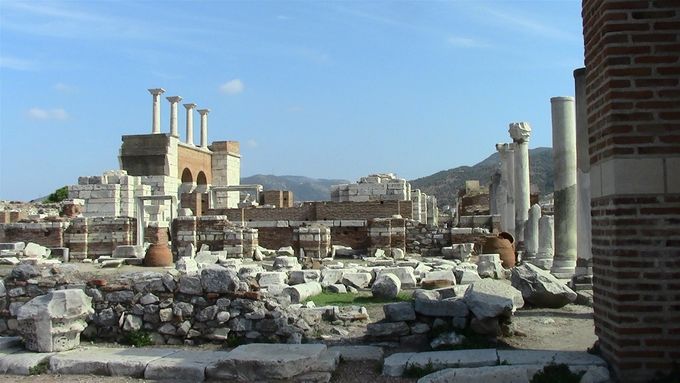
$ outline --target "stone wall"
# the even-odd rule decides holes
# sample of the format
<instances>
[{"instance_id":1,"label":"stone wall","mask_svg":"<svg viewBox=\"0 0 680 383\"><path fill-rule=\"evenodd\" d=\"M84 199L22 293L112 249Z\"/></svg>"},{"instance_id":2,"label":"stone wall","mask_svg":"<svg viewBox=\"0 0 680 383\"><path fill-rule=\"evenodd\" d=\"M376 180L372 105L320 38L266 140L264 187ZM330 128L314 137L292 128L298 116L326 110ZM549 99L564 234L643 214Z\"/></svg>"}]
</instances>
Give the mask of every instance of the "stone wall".
<instances>
[{"instance_id":1,"label":"stone wall","mask_svg":"<svg viewBox=\"0 0 680 383\"><path fill-rule=\"evenodd\" d=\"M595 328L603 355L610 363L621 382L641 382L650 380L657 371L669 372L680 356L680 298L678 291L680 240L680 114L678 110L680 103L680 11L677 1L635 1L585 0L583 6L586 78L586 90L591 182L593 279Z\"/></svg>"},{"instance_id":2,"label":"stone wall","mask_svg":"<svg viewBox=\"0 0 680 383\"><path fill-rule=\"evenodd\" d=\"M63 231L64 241L64 246L70 248L70 257L72 260L95 259L101 256L111 256L117 246L126 245L132 245L136 244L136 226L137 222L135 218L125 217L82 217L72 219L69 226Z\"/></svg>"},{"instance_id":3,"label":"stone wall","mask_svg":"<svg viewBox=\"0 0 680 383\"><path fill-rule=\"evenodd\" d=\"M197 274L180 274L173 270L166 273L140 272L103 279L82 280L72 271L62 268L41 271L30 265L22 265L20 270L0 283L0 336L15 335L18 325L16 318L17 311L26 301L55 289L74 288L83 289L86 294L91 297L95 312L87 321L88 325L82 336L86 339L124 342L127 334L142 330L149 333L154 344L191 345L209 342L224 342L229 337L248 341L271 342L285 342L292 339L299 343L303 336L313 336L315 327L326 314L323 310L310 310L302 314L299 308L289 307L290 299L282 298L265 298L260 293L248 290L248 281L257 275L251 268L231 269L215 266L204 270Z\"/></svg>"},{"instance_id":4,"label":"stone wall","mask_svg":"<svg viewBox=\"0 0 680 383\"><path fill-rule=\"evenodd\" d=\"M191 245L196 249L200 249L203 244L209 246L210 250L219 251L226 251L228 256L237 258L252 257L253 251L259 245L258 230L253 228L243 228L234 223L227 220L226 216L190 216L186 217L179 217L174 220L172 226L172 241L173 253L177 256L185 254L187 248ZM288 245L292 244L291 240Z\"/></svg>"},{"instance_id":5,"label":"stone wall","mask_svg":"<svg viewBox=\"0 0 680 383\"><path fill-rule=\"evenodd\" d=\"M33 242L46 247L65 247L64 231L69 226L69 222L39 222L37 223L22 223L0 224L0 243L11 242Z\"/></svg>"},{"instance_id":6,"label":"stone wall","mask_svg":"<svg viewBox=\"0 0 680 383\"><path fill-rule=\"evenodd\" d=\"M213 152L212 157L212 167L213 179L212 184L218 186L223 186L240 185L240 146L238 141L217 141L212 143L209 147ZM237 208L239 201L239 191L232 191L230 192L218 192L217 194L224 197L217 198L216 207L223 208Z\"/></svg>"},{"instance_id":7,"label":"stone wall","mask_svg":"<svg viewBox=\"0 0 680 383\"><path fill-rule=\"evenodd\" d=\"M178 160L178 173L180 176L184 174L185 169L188 169L191 174L193 183L196 183L200 172L204 174L208 184L212 184L213 177L212 168L212 154L208 151L204 150L199 147L191 146L181 143L179 143L177 148Z\"/></svg>"},{"instance_id":8,"label":"stone wall","mask_svg":"<svg viewBox=\"0 0 680 383\"><path fill-rule=\"evenodd\" d=\"M336 202L355 202L378 201L398 201L411 200L411 185L404 179L396 178L392 173L387 174L376 174L361 178L357 183L349 184L333 185L331 188L331 201Z\"/></svg>"},{"instance_id":9,"label":"stone wall","mask_svg":"<svg viewBox=\"0 0 680 383\"><path fill-rule=\"evenodd\" d=\"M405 218L412 218L412 201L372 201L370 202L311 202L305 203L298 207L286 208L258 208L236 209L211 209L207 214L227 216L229 220L236 222L275 221L310 221L333 220L365 220L377 218L386 218L397 214Z\"/></svg>"}]
</instances>

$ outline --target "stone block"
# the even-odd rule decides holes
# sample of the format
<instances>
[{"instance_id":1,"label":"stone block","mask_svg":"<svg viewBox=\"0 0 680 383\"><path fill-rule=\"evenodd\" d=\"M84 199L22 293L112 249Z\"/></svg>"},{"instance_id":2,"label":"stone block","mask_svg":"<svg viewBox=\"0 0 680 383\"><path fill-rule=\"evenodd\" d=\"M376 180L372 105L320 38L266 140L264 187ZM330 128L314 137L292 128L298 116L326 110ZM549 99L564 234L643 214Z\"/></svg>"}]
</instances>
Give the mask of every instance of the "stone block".
<instances>
[{"instance_id":1,"label":"stone block","mask_svg":"<svg viewBox=\"0 0 680 383\"><path fill-rule=\"evenodd\" d=\"M150 362L147 366L144 372L144 378L150 380L199 382L205 380L206 376L206 370L225 359L231 353L222 351L197 351L181 350L170 355Z\"/></svg>"}]
</instances>

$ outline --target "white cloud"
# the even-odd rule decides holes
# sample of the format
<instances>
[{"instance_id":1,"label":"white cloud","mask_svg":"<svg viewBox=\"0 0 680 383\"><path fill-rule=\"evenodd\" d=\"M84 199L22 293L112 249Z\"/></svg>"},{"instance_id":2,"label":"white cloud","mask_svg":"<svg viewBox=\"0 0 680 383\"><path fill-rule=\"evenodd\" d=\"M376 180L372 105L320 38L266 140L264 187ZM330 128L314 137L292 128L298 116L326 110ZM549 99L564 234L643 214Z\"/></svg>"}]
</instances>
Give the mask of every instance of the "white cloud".
<instances>
[{"instance_id":1,"label":"white cloud","mask_svg":"<svg viewBox=\"0 0 680 383\"><path fill-rule=\"evenodd\" d=\"M31 60L22 59L14 57L6 56L0 56L0 68L5 68L14 70L25 71L29 71L36 70L37 68L36 62Z\"/></svg>"},{"instance_id":2,"label":"white cloud","mask_svg":"<svg viewBox=\"0 0 680 383\"><path fill-rule=\"evenodd\" d=\"M234 94L238 94L244 91L245 87L244 83L239 79L234 79L225 83L220 86L220 91L223 93L234 95Z\"/></svg>"},{"instance_id":3,"label":"white cloud","mask_svg":"<svg viewBox=\"0 0 680 383\"><path fill-rule=\"evenodd\" d=\"M250 139L246 141L246 145L250 148L256 148L258 146L258 142L254 139Z\"/></svg>"},{"instance_id":4,"label":"white cloud","mask_svg":"<svg viewBox=\"0 0 680 383\"><path fill-rule=\"evenodd\" d=\"M469 48L482 47L486 46L486 45L474 39L465 37L455 36L450 36L447 40L448 44L458 47Z\"/></svg>"},{"instance_id":5,"label":"white cloud","mask_svg":"<svg viewBox=\"0 0 680 383\"><path fill-rule=\"evenodd\" d=\"M40 120L44 121L53 120L65 120L69 118L68 113L62 108L56 108L48 109L33 107L27 111L27 115L30 119L35 120Z\"/></svg>"}]
</instances>

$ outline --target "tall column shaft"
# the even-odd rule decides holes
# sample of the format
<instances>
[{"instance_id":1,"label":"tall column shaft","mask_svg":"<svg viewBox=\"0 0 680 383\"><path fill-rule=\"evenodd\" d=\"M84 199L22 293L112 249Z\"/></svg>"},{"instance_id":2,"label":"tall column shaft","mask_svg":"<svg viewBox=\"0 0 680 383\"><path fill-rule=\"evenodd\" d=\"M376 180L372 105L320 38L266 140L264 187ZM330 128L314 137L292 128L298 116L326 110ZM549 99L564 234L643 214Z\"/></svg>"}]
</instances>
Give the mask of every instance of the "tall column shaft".
<instances>
[{"instance_id":1,"label":"tall column shaft","mask_svg":"<svg viewBox=\"0 0 680 383\"><path fill-rule=\"evenodd\" d=\"M502 230L515 236L515 215L514 192L514 157L513 144L505 143L500 143L495 146L499 153L501 165L501 179L498 192L500 195L498 210L501 215L501 226Z\"/></svg>"},{"instance_id":2,"label":"tall column shaft","mask_svg":"<svg viewBox=\"0 0 680 383\"><path fill-rule=\"evenodd\" d=\"M528 143L531 132L529 124L525 122L520 122L516 123L511 123L509 131L514 143L514 175L515 201L515 239L517 243L524 242L524 230L525 224L528 218L528 211L530 207L530 172L528 150Z\"/></svg>"},{"instance_id":3,"label":"tall column shaft","mask_svg":"<svg viewBox=\"0 0 680 383\"><path fill-rule=\"evenodd\" d=\"M199 112L200 116L201 125L200 147L207 150L208 142L208 113L211 111L208 109L196 110Z\"/></svg>"},{"instance_id":4,"label":"tall column shaft","mask_svg":"<svg viewBox=\"0 0 680 383\"><path fill-rule=\"evenodd\" d=\"M533 204L529 210L529 216L526 222L524 236L525 234L525 246L526 250L524 254L524 259L527 260L535 258L538 251L539 243L539 221L541 217L541 207L537 204Z\"/></svg>"},{"instance_id":5,"label":"tall column shaft","mask_svg":"<svg viewBox=\"0 0 680 383\"><path fill-rule=\"evenodd\" d=\"M197 105L193 103L183 104L186 109L186 144L194 146L193 131L193 110Z\"/></svg>"},{"instance_id":6,"label":"tall column shaft","mask_svg":"<svg viewBox=\"0 0 680 383\"><path fill-rule=\"evenodd\" d=\"M591 282L592 276L592 238L590 174L590 158L588 148L589 144L586 102L586 68L581 68L574 71L575 87L576 138L577 176L577 254L576 277L585 280L582 282Z\"/></svg>"},{"instance_id":7,"label":"tall column shaft","mask_svg":"<svg viewBox=\"0 0 680 383\"><path fill-rule=\"evenodd\" d=\"M577 253L577 209L576 170L577 166L576 145L575 103L573 97L553 97L551 101L554 171L554 204L555 226L555 252L552 273L559 278L571 278L575 272Z\"/></svg>"},{"instance_id":8,"label":"tall column shaft","mask_svg":"<svg viewBox=\"0 0 680 383\"><path fill-rule=\"evenodd\" d=\"M161 134L160 125L160 95L166 91L162 88L147 89L152 95L153 102L152 111L152 134Z\"/></svg>"},{"instance_id":9,"label":"tall column shaft","mask_svg":"<svg viewBox=\"0 0 680 383\"><path fill-rule=\"evenodd\" d=\"M179 96L173 96L165 98L170 102L170 133L172 137L179 137L178 130L178 121L177 123L178 116L177 105L183 98Z\"/></svg>"},{"instance_id":10,"label":"tall column shaft","mask_svg":"<svg viewBox=\"0 0 680 383\"><path fill-rule=\"evenodd\" d=\"M546 215L539 218L538 243L538 250L535 258L531 260L531 263L545 270L551 270L553 262L554 250L554 216Z\"/></svg>"}]
</instances>

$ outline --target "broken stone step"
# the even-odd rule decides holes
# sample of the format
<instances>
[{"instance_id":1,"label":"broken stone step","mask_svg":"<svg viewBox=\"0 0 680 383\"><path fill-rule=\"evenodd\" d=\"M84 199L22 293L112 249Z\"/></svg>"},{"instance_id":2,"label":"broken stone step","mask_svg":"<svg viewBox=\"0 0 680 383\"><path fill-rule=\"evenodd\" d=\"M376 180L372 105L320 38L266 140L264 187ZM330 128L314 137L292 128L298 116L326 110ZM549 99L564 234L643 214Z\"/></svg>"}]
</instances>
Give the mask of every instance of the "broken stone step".
<instances>
[{"instance_id":1,"label":"broken stone step","mask_svg":"<svg viewBox=\"0 0 680 383\"><path fill-rule=\"evenodd\" d=\"M507 363L509 365L531 365L535 364L544 366L552 363L557 364L565 364L571 366L607 366L606 362L597 356L585 352L575 351L532 350L498 350L498 359L501 364Z\"/></svg>"},{"instance_id":2,"label":"broken stone step","mask_svg":"<svg viewBox=\"0 0 680 383\"><path fill-rule=\"evenodd\" d=\"M382 347L372 346L355 345L353 346L333 346L328 348L327 350L339 352L341 360L345 362L364 361L382 361L384 357L384 353Z\"/></svg>"},{"instance_id":3,"label":"broken stone step","mask_svg":"<svg viewBox=\"0 0 680 383\"><path fill-rule=\"evenodd\" d=\"M50 358L50 369L53 373L73 375L95 375L114 376L143 377L148 364L153 361L177 353L177 349L137 348L83 348L59 353Z\"/></svg>"},{"instance_id":4,"label":"broken stone step","mask_svg":"<svg viewBox=\"0 0 680 383\"><path fill-rule=\"evenodd\" d=\"M325 345L319 344L255 344L241 345L230 352L226 358L209 366L206 372L208 379L222 380L231 379L238 381L267 381L289 379L310 372L329 372L335 369L339 360L339 353L335 352L329 354Z\"/></svg>"},{"instance_id":5,"label":"broken stone step","mask_svg":"<svg viewBox=\"0 0 680 383\"><path fill-rule=\"evenodd\" d=\"M213 365L226 359L230 353L225 351L192 351L182 350L160 359L155 360L149 363L144 373L144 378L152 380L196 382L206 380L206 371Z\"/></svg>"},{"instance_id":6,"label":"broken stone step","mask_svg":"<svg viewBox=\"0 0 680 383\"><path fill-rule=\"evenodd\" d=\"M22 348L17 347L13 348L7 348L0 351L0 374L25 375L31 375L38 372L43 364L46 371L48 359L55 354L53 353L41 353L26 351Z\"/></svg>"}]
</instances>

